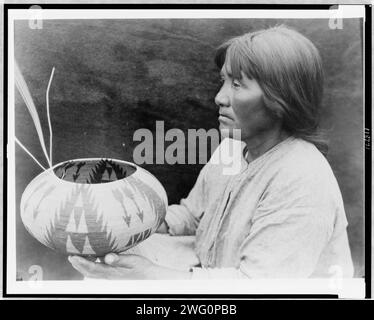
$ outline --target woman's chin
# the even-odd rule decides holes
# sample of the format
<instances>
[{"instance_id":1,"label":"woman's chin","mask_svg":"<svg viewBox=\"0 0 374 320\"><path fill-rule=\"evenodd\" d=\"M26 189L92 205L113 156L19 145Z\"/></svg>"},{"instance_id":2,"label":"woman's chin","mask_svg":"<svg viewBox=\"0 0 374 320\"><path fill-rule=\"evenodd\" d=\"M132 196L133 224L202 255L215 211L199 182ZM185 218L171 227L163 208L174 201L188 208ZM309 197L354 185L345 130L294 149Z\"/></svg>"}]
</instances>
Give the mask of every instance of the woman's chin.
<instances>
[{"instance_id":1,"label":"woman's chin","mask_svg":"<svg viewBox=\"0 0 374 320\"><path fill-rule=\"evenodd\" d=\"M222 139L223 138L232 138L233 134L233 132L232 128L219 125L221 126L219 128Z\"/></svg>"},{"instance_id":2,"label":"woman's chin","mask_svg":"<svg viewBox=\"0 0 374 320\"><path fill-rule=\"evenodd\" d=\"M221 123L219 125L219 130L222 136L223 134L224 136L228 135L231 130L232 132L232 129L231 128L226 126Z\"/></svg>"},{"instance_id":3,"label":"woman's chin","mask_svg":"<svg viewBox=\"0 0 374 320\"><path fill-rule=\"evenodd\" d=\"M219 126L220 133L222 138L230 138L241 141L241 130L239 129L233 129L232 127L223 125L221 122Z\"/></svg>"}]
</instances>

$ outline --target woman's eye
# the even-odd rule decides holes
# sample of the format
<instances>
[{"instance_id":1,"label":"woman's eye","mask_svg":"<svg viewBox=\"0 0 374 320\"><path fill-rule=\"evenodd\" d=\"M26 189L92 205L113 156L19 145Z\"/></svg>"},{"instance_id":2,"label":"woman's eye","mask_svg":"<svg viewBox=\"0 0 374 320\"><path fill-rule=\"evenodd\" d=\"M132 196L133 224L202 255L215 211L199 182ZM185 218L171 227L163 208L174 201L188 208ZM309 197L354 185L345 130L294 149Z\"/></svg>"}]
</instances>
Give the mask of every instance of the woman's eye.
<instances>
[{"instance_id":1,"label":"woman's eye","mask_svg":"<svg viewBox=\"0 0 374 320\"><path fill-rule=\"evenodd\" d=\"M235 80L232 81L232 85L234 88L238 88L242 86L241 85L239 81Z\"/></svg>"}]
</instances>

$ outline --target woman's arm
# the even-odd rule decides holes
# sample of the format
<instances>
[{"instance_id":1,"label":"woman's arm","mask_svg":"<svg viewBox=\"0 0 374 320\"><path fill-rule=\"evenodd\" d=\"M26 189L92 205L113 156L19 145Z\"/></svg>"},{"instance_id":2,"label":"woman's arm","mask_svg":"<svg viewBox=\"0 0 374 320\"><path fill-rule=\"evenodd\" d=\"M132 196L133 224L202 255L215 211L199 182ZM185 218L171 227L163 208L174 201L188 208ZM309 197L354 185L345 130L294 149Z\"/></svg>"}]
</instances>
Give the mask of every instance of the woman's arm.
<instances>
[{"instance_id":1,"label":"woman's arm","mask_svg":"<svg viewBox=\"0 0 374 320\"><path fill-rule=\"evenodd\" d=\"M163 233L167 232L172 235L194 235L198 226L200 220L205 210L206 198L206 176L209 164L206 164L200 172L194 186L187 197L181 200L179 205L174 204L169 206L165 219L165 221L159 228L158 232Z\"/></svg>"}]
</instances>

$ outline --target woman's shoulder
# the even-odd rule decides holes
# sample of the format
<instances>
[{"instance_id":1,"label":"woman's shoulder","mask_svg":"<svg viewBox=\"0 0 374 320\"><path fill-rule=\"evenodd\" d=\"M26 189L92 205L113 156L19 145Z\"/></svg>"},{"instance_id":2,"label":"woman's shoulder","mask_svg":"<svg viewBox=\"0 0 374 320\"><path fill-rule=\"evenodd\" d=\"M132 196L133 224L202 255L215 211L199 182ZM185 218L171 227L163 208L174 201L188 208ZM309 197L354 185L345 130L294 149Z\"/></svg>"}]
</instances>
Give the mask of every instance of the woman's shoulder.
<instances>
[{"instance_id":1,"label":"woman's shoulder","mask_svg":"<svg viewBox=\"0 0 374 320\"><path fill-rule=\"evenodd\" d=\"M341 195L339 186L333 171L327 159L317 148L314 144L301 139L294 138L288 145L278 159L275 158L273 170L274 177L273 181L277 188L291 189L298 190L298 192L307 193L322 197L329 195L329 199L334 199L340 202Z\"/></svg>"},{"instance_id":2,"label":"woman's shoulder","mask_svg":"<svg viewBox=\"0 0 374 320\"><path fill-rule=\"evenodd\" d=\"M318 176L324 176L329 179L333 174L332 168L324 155L319 151L315 145L309 142L298 138L294 138L290 141L288 150L284 152L281 163L281 170L285 174L290 174L300 178L315 178Z\"/></svg>"},{"instance_id":3,"label":"woman's shoulder","mask_svg":"<svg viewBox=\"0 0 374 320\"><path fill-rule=\"evenodd\" d=\"M338 216L346 225L344 206L341 192L333 172L327 160L313 144L299 139L294 139L287 144L283 146L283 150L279 150L279 156L274 155L271 164L263 168L263 177L266 181L266 186L263 191L260 203L262 208L304 208L305 210L298 211L299 216L304 214L307 218L320 224L322 222L331 228L334 224Z\"/></svg>"}]
</instances>

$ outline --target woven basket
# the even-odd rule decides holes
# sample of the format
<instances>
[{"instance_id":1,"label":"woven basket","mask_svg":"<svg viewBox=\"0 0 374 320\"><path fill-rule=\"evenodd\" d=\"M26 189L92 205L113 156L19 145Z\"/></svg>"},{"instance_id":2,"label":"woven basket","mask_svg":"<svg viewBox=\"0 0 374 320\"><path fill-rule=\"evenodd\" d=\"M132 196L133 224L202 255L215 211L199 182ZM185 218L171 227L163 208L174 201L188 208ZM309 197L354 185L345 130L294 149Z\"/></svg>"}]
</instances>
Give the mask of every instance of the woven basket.
<instances>
[{"instance_id":1,"label":"woven basket","mask_svg":"<svg viewBox=\"0 0 374 320\"><path fill-rule=\"evenodd\" d=\"M67 255L71 254L85 256L100 257L110 252L122 252L134 246L148 237L155 232L164 219L168 203L166 192L160 182L149 172L132 163L113 159L77 159L61 163L42 173L32 180L23 193L21 201L21 217L25 226L32 236L50 248Z\"/></svg>"}]
</instances>

